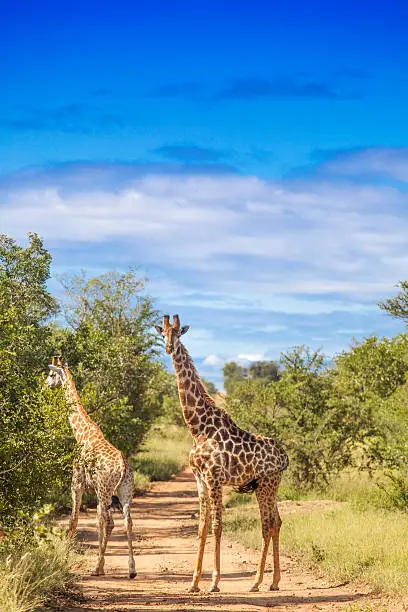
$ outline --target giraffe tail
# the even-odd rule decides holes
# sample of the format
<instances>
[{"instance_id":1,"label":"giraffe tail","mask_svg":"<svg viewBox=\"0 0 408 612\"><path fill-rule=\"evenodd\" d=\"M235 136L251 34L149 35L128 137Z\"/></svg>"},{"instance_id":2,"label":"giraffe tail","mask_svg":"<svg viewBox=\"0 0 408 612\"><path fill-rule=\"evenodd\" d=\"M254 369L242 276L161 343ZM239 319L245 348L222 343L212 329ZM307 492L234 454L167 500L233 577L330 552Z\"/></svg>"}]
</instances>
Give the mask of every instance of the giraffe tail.
<instances>
[{"instance_id":1,"label":"giraffe tail","mask_svg":"<svg viewBox=\"0 0 408 612\"><path fill-rule=\"evenodd\" d=\"M242 485L234 489L236 492L241 493L253 493L258 487L259 482L257 478L245 483Z\"/></svg>"},{"instance_id":2,"label":"giraffe tail","mask_svg":"<svg viewBox=\"0 0 408 612\"><path fill-rule=\"evenodd\" d=\"M118 510L121 512L123 512L123 508L121 503L119 499L116 495L112 495L111 503L108 507L108 509L115 510L113 511Z\"/></svg>"}]
</instances>

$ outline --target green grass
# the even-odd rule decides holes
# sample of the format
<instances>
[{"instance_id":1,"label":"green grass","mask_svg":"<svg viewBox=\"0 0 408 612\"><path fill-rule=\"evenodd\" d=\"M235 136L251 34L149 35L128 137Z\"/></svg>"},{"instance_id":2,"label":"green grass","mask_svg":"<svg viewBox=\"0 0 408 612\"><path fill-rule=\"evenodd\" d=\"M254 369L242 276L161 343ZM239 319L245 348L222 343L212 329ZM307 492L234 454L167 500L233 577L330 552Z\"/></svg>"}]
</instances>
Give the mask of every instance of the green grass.
<instances>
[{"instance_id":1,"label":"green grass","mask_svg":"<svg viewBox=\"0 0 408 612\"><path fill-rule=\"evenodd\" d=\"M292 516L287 519L285 527L282 531L282 543L284 548L291 553L302 557L308 564L322 568L334 578L342 580L362 580L376 589L397 594L408 594L408 515L403 512L379 510L372 508L358 512L346 503L343 507L329 512Z\"/></svg>"},{"instance_id":2,"label":"green grass","mask_svg":"<svg viewBox=\"0 0 408 612\"><path fill-rule=\"evenodd\" d=\"M56 590L60 591L74 580L74 575L71 571L72 566L80 559L72 542L64 536L51 533L34 544L25 546L19 553L11 554L4 558L0 558L0 612L30 612L35 609L41 604Z\"/></svg>"},{"instance_id":3,"label":"green grass","mask_svg":"<svg viewBox=\"0 0 408 612\"><path fill-rule=\"evenodd\" d=\"M394 497L395 493L392 489L392 484L383 471L378 470L371 475L367 472L356 469L350 469L334 476L330 482L324 487L317 489L303 489L293 485L287 475L285 475L279 488L278 495L278 500L309 500L324 499L349 502L354 508L363 509L368 507L394 509L397 505Z\"/></svg>"},{"instance_id":4,"label":"green grass","mask_svg":"<svg viewBox=\"0 0 408 612\"><path fill-rule=\"evenodd\" d=\"M146 489L150 481L164 481L169 479L183 469L188 463L188 458L189 452L192 446L192 439L190 434L186 427L169 424L163 424L152 428L147 437L140 450L135 456L131 458L131 464L135 472L135 488L141 490Z\"/></svg>"},{"instance_id":5,"label":"green grass","mask_svg":"<svg viewBox=\"0 0 408 612\"><path fill-rule=\"evenodd\" d=\"M388 511L371 507L361 510L346 503L339 508L326 512L311 512L291 515L284 519L281 534L282 550L294 556L305 565L323 570L333 579L344 581L364 581L377 590L400 595L408 595L408 514L398 511ZM235 539L250 547L259 548L261 539L258 509L252 505L238 506L228 511L225 523L226 531Z\"/></svg>"},{"instance_id":6,"label":"green grass","mask_svg":"<svg viewBox=\"0 0 408 612\"><path fill-rule=\"evenodd\" d=\"M355 470L349 470L340 474L328 485L326 489L312 492L314 498L329 499L349 502L354 508L363 509L370 507L375 508L392 508L394 504L392 497L386 490L389 489L389 483L383 473L378 470L372 477L366 472Z\"/></svg>"}]
</instances>

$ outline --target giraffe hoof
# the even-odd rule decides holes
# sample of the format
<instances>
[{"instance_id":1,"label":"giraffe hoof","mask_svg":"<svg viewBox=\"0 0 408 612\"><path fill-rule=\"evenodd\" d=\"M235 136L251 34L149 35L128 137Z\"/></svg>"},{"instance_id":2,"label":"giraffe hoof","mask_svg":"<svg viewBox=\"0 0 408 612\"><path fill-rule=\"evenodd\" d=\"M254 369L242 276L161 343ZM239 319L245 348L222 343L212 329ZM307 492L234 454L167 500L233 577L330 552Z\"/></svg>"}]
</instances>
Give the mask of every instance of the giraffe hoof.
<instances>
[{"instance_id":1,"label":"giraffe hoof","mask_svg":"<svg viewBox=\"0 0 408 612\"><path fill-rule=\"evenodd\" d=\"M131 572L129 574L129 579L133 579L137 576L137 572L135 571Z\"/></svg>"},{"instance_id":2,"label":"giraffe hoof","mask_svg":"<svg viewBox=\"0 0 408 612\"><path fill-rule=\"evenodd\" d=\"M279 586L277 585L271 585L269 589L271 591L277 591L279 590Z\"/></svg>"},{"instance_id":3,"label":"giraffe hoof","mask_svg":"<svg viewBox=\"0 0 408 612\"><path fill-rule=\"evenodd\" d=\"M253 586L249 589L249 592L259 592L259 587L255 585Z\"/></svg>"},{"instance_id":4,"label":"giraffe hoof","mask_svg":"<svg viewBox=\"0 0 408 612\"><path fill-rule=\"evenodd\" d=\"M200 588L198 586L194 586L194 585L190 587L189 586L188 592L191 593L196 593L200 592Z\"/></svg>"},{"instance_id":5,"label":"giraffe hoof","mask_svg":"<svg viewBox=\"0 0 408 612\"><path fill-rule=\"evenodd\" d=\"M208 591L208 593L216 593L220 592L220 590L218 586L216 585L212 585Z\"/></svg>"}]
</instances>

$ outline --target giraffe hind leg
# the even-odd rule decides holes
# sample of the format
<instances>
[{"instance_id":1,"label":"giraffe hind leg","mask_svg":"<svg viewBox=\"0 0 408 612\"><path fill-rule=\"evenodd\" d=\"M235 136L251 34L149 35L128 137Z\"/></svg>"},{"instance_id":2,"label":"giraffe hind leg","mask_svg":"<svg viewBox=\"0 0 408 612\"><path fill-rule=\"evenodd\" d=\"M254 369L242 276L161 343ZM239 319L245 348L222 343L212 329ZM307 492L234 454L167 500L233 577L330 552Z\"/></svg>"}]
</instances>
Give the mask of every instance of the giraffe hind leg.
<instances>
[{"instance_id":1,"label":"giraffe hind leg","mask_svg":"<svg viewBox=\"0 0 408 612\"><path fill-rule=\"evenodd\" d=\"M123 482L119 486L117 500L123 515L127 537L128 545L128 555L129 577L131 579L135 578L137 574L136 572L135 565L133 547L133 524L131 516L131 504L133 497L134 486L133 483L133 474L129 466ZM117 496L113 496L112 500L116 497Z\"/></svg>"},{"instance_id":2,"label":"giraffe hind leg","mask_svg":"<svg viewBox=\"0 0 408 612\"><path fill-rule=\"evenodd\" d=\"M278 487L281 479L281 474L279 473L273 476L263 479L259 484L256 494L260 512L263 541L260 559L254 583L250 590L253 591L258 591L263 579L265 567L270 541L272 538L273 546L273 559L274 565L273 582L269 590L278 590L280 578L279 543L279 535L281 523L276 500Z\"/></svg>"},{"instance_id":3,"label":"giraffe hind leg","mask_svg":"<svg viewBox=\"0 0 408 612\"><path fill-rule=\"evenodd\" d=\"M114 522L111 509L110 510L109 498L102 498L98 497L97 514L98 526L98 530L99 552L96 567L93 573L95 575L104 575L105 555L107 544L114 527Z\"/></svg>"}]
</instances>

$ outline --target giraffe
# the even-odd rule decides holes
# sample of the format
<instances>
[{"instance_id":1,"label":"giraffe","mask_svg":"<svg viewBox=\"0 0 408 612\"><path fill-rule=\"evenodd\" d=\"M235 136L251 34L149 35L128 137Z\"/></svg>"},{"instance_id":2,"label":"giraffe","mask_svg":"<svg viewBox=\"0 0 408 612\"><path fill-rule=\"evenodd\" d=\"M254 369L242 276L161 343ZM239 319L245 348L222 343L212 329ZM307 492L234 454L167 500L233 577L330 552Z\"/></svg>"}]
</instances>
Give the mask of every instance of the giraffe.
<instances>
[{"instance_id":1,"label":"giraffe","mask_svg":"<svg viewBox=\"0 0 408 612\"><path fill-rule=\"evenodd\" d=\"M191 358L180 337L190 329L188 325L181 327L178 315L174 315L172 325L168 314L163 317L163 326L154 326L165 340L165 352L171 355L176 374L179 396L185 421L193 437L193 447L190 453L189 462L196 479L199 497L200 513L198 532L199 546L190 592L198 592L204 551L211 517L214 540L214 565L209 592L218 592L220 577L220 548L222 529L222 490L225 485L231 485L240 492L255 492L260 511L263 541L260 561L251 591L258 591L263 579L269 545L272 538L274 569L271 590L277 590L280 579L279 550L279 534L281 522L277 506L277 493L282 471L288 467L288 457L282 448L272 439L249 433L239 428L223 408L217 407L202 383Z\"/></svg>"},{"instance_id":2,"label":"giraffe","mask_svg":"<svg viewBox=\"0 0 408 612\"><path fill-rule=\"evenodd\" d=\"M104 575L104 568L106 547L114 526L112 511L115 507L122 511L127 535L129 555L128 559L129 569L129 576L132 580L136 576L132 538L132 522L130 510L134 489L132 469L120 451L107 441L98 425L89 417L82 405L72 376L67 365L63 363L60 357L53 356L46 383L51 388L56 388L60 386L64 389L67 403L70 409L69 421L80 449L79 458L74 462L71 491L72 495L72 512L69 524L68 532L72 537L75 533L78 523L79 512L83 494L86 488L96 492L98 527L99 551L97 563L93 575ZM117 496L113 495L117 490Z\"/></svg>"}]
</instances>

